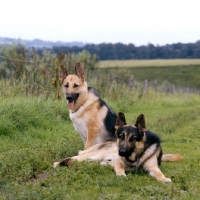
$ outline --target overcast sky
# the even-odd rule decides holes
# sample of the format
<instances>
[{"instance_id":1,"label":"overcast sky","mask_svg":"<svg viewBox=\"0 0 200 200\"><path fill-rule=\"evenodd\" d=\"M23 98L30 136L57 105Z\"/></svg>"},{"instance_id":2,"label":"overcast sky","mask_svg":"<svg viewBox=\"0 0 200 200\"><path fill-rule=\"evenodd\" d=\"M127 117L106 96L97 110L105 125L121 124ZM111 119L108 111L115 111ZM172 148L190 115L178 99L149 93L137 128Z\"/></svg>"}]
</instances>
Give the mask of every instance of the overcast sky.
<instances>
[{"instance_id":1,"label":"overcast sky","mask_svg":"<svg viewBox=\"0 0 200 200\"><path fill-rule=\"evenodd\" d=\"M75 41L99 44L103 42L109 43L132 43L136 45L145 45L149 43L162 45L180 42L184 43L191 42L195 42L200 39L200 0L0 0L0 37L5 37L25 39L40 39L44 40L70 42Z\"/></svg>"}]
</instances>

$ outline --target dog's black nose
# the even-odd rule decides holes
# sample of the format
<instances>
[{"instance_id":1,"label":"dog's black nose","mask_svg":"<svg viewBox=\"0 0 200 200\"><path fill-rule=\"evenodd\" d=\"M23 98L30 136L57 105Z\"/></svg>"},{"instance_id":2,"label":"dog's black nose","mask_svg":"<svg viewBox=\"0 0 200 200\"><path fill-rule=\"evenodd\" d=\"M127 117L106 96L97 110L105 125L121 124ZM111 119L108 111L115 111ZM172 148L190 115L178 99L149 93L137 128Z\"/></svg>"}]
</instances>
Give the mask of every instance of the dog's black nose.
<instances>
[{"instance_id":1,"label":"dog's black nose","mask_svg":"<svg viewBox=\"0 0 200 200\"><path fill-rule=\"evenodd\" d=\"M123 157L126 157L131 155L132 153L131 149L127 148L120 148L118 154Z\"/></svg>"},{"instance_id":2,"label":"dog's black nose","mask_svg":"<svg viewBox=\"0 0 200 200\"><path fill-rule=\"evenodd\" d=\"M123 148L122 147L119 151L119 155L124 157L125 156L127 155L127 150Z\"/></svg>"},{"instance_id":3,"label":"dog's black nose","mask_svg":"<svg viewBox=\"0 0 200 200\"><path fill-rule=\"evenodd\" d=\"M73 99L72 95L67 95L66 98L67 101L73 101Z\"/></svg>"}]
</instances>

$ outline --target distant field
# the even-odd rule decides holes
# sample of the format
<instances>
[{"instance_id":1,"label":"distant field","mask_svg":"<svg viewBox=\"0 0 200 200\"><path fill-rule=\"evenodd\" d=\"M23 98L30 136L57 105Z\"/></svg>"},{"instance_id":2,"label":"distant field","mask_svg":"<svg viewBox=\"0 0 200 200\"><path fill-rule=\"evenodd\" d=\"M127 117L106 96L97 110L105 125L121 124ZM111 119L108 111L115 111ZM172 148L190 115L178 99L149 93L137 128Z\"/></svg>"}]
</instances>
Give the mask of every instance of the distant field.
<instances>
[{"instance_id":1,"label":"distant field","mask_svg":"<svg viewBox=\"0 0 200 200\"><path fill-rule=\"evenodd\" d=\"M114 67L160 67L177 66L185 66L196 65L200 65L200 59L157 59L153 60L112 60L100 61L100 66L101 68Z\"/></svg>"},{"instance_id":2,"label":"distant field","mask_svg":"<svg viewBox=\"0 0 200 200\"><path fill-rule=\"evenodd\" d=\"M96 69L99 74L113 74L114 77L123 78L129 80L130 76L133 75L135 80L140 82L146 80L146 78L149 82L153 82L156 80L160 84L166 81L179 87L186 88L200 89L200 59L171 59L167 60L167 59L163 60L120 60L100 61L100 67Z\"/></svg>"}]
</instances>

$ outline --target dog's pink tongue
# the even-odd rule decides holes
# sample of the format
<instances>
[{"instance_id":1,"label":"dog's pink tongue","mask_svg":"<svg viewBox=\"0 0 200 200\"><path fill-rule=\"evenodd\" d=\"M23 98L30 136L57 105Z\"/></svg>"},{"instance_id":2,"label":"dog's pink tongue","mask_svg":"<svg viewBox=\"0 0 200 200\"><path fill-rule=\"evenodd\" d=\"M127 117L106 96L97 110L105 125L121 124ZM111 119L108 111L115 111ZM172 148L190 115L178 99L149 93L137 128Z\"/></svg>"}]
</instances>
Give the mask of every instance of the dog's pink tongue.
<instances>
[{"instance_id":1,"label":"dog's pink tongue","mask_svg":"<svg viewBox=\"0 0 200 200\"><path fill-rule=\"evenodd\" d=\"M71 109L74 107L74 101L70 102L68 102L68 108Z\"/></svg>"}]
</instances>

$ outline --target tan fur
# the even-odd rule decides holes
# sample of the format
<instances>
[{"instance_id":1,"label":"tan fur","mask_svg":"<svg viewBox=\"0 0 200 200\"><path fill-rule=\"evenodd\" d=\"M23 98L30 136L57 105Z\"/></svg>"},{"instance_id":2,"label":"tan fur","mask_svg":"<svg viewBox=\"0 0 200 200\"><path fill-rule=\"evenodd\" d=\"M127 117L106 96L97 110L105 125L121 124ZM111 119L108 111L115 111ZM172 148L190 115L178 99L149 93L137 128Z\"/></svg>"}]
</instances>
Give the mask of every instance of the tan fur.
<instances>
[{"instance_id":1,"label":"tan fur","mask_svg":"<svg viewBox=\"0 0 200 200\"><path fill-rule=\"evenodd\" d=\"M67 166L71 166L70 165L73 160L76 160L80 162L86 160L90 161L94 160L95 161L99 161L101 165L109 164L113 167L115 171L117 176L126 176L125 171L130 171L135 169L135 164L137 163L134 163L133 168L129 166L124 158L118 155L118 150L117 143L115 142L106 142L108 143L101 144L97 144L87 149L82 151L76 156L71 157L65 159L70 159L68 162ZM154 156L153 156L145 162L143 163L142 168L147 171L148 171L150 176L154 177L159 181L167 182L171 182L170 178L165 177L159 168L157 162L157 156L155 153ZM58 166L60 162L55 162L52 167L56 167ZM179 161L181 157L180 156L179 154L175 154L175 155L179 155L179 157L177 156L177 160L172 160L175 161ZM134 156L133 152L132 157ZM165 157L165 154L162 155Z\"/></svg>"},{"instance_id":2,"label":"tan fur","mask_svg":"<svg viewBox=\"0 0 200 200\"><path fill-rule=\"evenodd\" d=\"M91 97L90 99L89 97L90 101L81 106L78 111L74 113L71 110L70 113L70 117L77 132L79 132L84 142L84 148L86 149L91 146L105 141L102 140L101 142L101 138L97 138L97 134L101 132L104 132L104 130L101 124L102 117L103 118L105 118L107 111L106 107L100 110L99 108L98 110L98 103L97 101L95 102L96 99L94 97L91 101Z\"/></svg>"},{"instance_id":3,"label":"tan fur","mask_svg":"<svg viewBox=\"0 0 200 200\"><path fill-rule=\"evenodd\" d=\"M147 171L148 171L150 176L154 177L159 181L167 182L171 182L171 179L164 176L164 175L159 168L157 162L157 157L155 153L154 156L153 156L149 159L143 164L143 168Z\"/></svg>"},{"instance_id":4,"label":"tan fur","mask_svg":"<svg viewBox=\"0 0 200 200\"><path fill-rule=\"evenodd\" d=\"M113 166L113 162L115 161L116 157L118 157L117 143L115 142L105 142L107 143L100 144L96 144L92 146L85 150L78 152L80 153L76 156L70 157L71 160L76 160L80 161L89 160L94 160L99 161L102 165L107 164L109 164ZM60 162L56 162L53 164L53 168L54 167L58 166ZM66 158L64 160L68 159L70 158Z\"/></svg>"},{"instance_id":5,"label":"tan fur","mask_svg":"<svg viewBox=\"0 0 200 200\"><path fill-rule=\"evenodd\" d=\"M86 80L85 82L85 77L83 68L83 64L78 62L75 67L75 74L69 75L67 71L63 65L60 66L60 80L63 86L63 93L66 97L66 99L69 94L73 95L77 94L79 95L76 101L71 101L74 102L74 106L69 106L69 101L68 99L69 115L73 123L75 129L80 135L84 143L84 150L95 144L107 142L107 141L111 140L108 132L105 126L105 119L108 112L108 107L104 105L100 107L101 98L94 93L88 90L88 86ZM113 133L113 134L116 139L114 132ZM114 130L114 124L113 127ZM116 118L116 113L115 116Z\"/></svg>"},{"instance_id":6,"label":"tan fur","mask_svg":"<svg viewBox=\"0 0 200 200\"><path fill-rule=\"evenodd\" d=\"M179 154L163 154L162 159L162 161L166 161L164 162L168 161L172 162L175 161L179 161L183 159L183 158L184 157Z\"/></svg>"}]
</instances>

